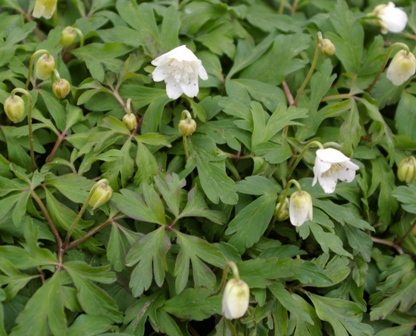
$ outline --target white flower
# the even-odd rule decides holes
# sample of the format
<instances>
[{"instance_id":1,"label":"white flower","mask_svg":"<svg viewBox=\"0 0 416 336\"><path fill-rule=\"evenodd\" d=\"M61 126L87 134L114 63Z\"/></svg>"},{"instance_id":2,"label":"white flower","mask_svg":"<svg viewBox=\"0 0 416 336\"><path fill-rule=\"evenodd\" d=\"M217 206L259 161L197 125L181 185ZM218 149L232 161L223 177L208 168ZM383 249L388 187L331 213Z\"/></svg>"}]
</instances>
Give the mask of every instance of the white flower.
<instances>
[{"instance_id":1,"label":"white flower","mask_svg":"<svg viewBox=\"0 0 416 336\"><path fill-rule=\"evenodd\" d=\"M387 77L394 85L398 86L402 84L407 80L413 75L415 74L416 68L416 61L415 57L412 53L405 50L401 50L394 56L391 62L387 71Z\"/></svg>"},{"instance_id":2,"label":"white flower","mask_svg":"<svg viewBox=\"0 0 416 336\"><path fill-rule=\"evenodd\" d=\"M313 220L313 210L312 199L309 193L305 191L296 191L291 195L290 200L289 210L290 220L291 224L295 226L300 226L309 220Z\"/></svg>"},{"instance_id":3,"label":"white flower","mask_svg":"<svg viewBox=\"0 0 416 336\"><path fill-rule=\"evenodd\" d=\"M153 80L157 82L165 80L166 86L167 96L172 99L178 99L183 92L190 97L194 97L199 93L198 76L203 80L207 80L208 76L206 71L201 62L195 55L195 54L184 45L182 45L158 57L151 62L156 67L152 74Z\"/></svg>"},{"instance_id":4,"label":"white flower","mask_svg":"<svg viewBox=\"0 0 416 336\"><path fill-rule=\"evenodd\" d=\"M46 19L50 19L56 10L57 0L36 0L36 1L32 15L32 16L36 18L40 18L42 16Z\"/></svg>"},{"instance_id":5,"label":"white flower","mask_svg":"<svg viewBox=\"0 0 416 336\"><path fill-rule=\"evenodd\" d=\"M228 281L225 287L222 302L222 312L225 318L230 319L236 319L242 317L248 309L249 301L249 296L250 292L249 287L245 282L241 280L237 280L233 278Z\"/></svg>"},{"instance_id":6,"label":"white flower","mask_svg":"<svg viewBox=\"0 0 416 336\"><path fill-rule=\"evenodd\" d=\"M351 160L342 153L336 149L329 148L325 149L319 149L316 153L315 165L313 169L315 176L312 185L315 185L318 180L325 193L331 193L335 190L338 179L345 182L350 182L354 180L355 176L355 172L360 167L350 161Z\"/></svg>"},{"instance_id":7,"label":"white flower","mask_svg":"<svg viewBox=\"0 0 416 336\"><path fill-rule=\"evenodd\" d=\"M384 35L389 32L398 33L402 32L405 28L408 20L407 14L400 8L396 8L394 2L389 2L386 6L385 4L376 6L374 10L374 15L379 18L379 23L382 27L381 31Z\"/></svg>"}]
</instances>

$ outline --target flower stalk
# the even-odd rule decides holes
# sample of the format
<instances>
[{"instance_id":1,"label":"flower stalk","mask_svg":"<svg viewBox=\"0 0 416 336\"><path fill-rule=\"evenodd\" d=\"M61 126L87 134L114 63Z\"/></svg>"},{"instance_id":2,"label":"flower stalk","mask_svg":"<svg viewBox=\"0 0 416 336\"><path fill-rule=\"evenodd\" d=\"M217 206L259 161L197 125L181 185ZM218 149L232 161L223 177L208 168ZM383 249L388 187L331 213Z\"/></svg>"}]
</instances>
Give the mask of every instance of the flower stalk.
<instances>
[{"instance_id":1,"label":"flower stalk","mask_svg":"<svg viewBox=\"0 0 416 336\"><path fill-rule=\"evenodd\" d=\"M287 176L290 178L294 170L301 160L305 154L308 149L314 145L320 148L320 149L324 149L324 146L319 142L314 140L314 141L309 142L304 148L297 158L295 162L291 167L289 171Z\"/></svg>"},{"instance_id":2,"label":"flower stalk","mask_svg":"<svg viewBox=\"0 0 416 336\"><path fill-rule=\"evenodd\" d=\"M41 54L46 54L49 56L51 56L48 50L44 49L40 49L33 53L30 59L29 63L28 74L25 86L25 89L28 90L29 86L30 80L32 76L34 61L37 56Z\"/></svg>"},{"instance_id":3,"label":"flower stalk","mask_svg":"<svg viewBox=\"0 0 416 336\"><path fill-rule=\"evenodd\" d=\"M382 65L373 81L369 87L367 91L369 93L371 92L385 68L389 60L391 54L396 47L400 47L407 52L405 53L409 55L410 51L407 45L403 43L399 42L398 42L391 45L387 53Z\"/></svg>"}]
</instances>

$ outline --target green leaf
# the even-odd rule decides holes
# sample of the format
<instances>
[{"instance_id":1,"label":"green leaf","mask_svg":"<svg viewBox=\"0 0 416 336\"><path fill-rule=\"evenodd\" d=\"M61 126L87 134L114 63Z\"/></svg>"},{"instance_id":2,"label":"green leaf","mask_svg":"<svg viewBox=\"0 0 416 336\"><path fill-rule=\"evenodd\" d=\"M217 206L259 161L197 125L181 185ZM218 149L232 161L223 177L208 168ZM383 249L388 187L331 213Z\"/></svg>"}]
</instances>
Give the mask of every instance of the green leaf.
<instances>
[{"instance_id":1,"label":"green leaf","mask_svg":"<svg viewBox=\"0 0 416 336\"><path fill-rule=\"evenodd\" d=\"M335 56L339 58L347 72L358 73L362 61L364 34L364 30L361 24L357 20L349 9L347 3L343 1L338 1L334 11L330 11L330 19L338 35L331 32L327 32L325 37L329 38L336 47L336 52Z\"/></svg>"},{"instance_id":2,"label":"green leaf","mask_svg":"<svg viewBox=\"0 0 416 336\"><path fill-rule=\"evenodd\" d=\"M144 236L135 244L130 249L126 257L126 265L131 266L136 265L131 275L130 282L130 286L132 290L132 294L136 297L140 296L145 290L149 289L154 277L156 284L160 287L162 286L165 278L165 270L167 270L166 257L167 252L170 250L171 244L164 227L160 227L160 228L149 233Z\"/></svg>"},{"instance_id":3,"label":"green leaf","mask_svg":"<svg viewBox=\"0 0 416 336\"><path fill-rule=\"evenodd\" d=\"M232 236L228 242L233 245L240 251L241 251L254 245L261 238L271 221L275 210L277 195L267 194L260 197L241 210L237 215L228 225L228 227L225 233Z\"/></svg>"},{"instance_id":4,"label":"green leaf","mask_svg":"<svg viewBox=\"0 0 416 336\"><path fill-rule=\"evenodd\" d=\"M355 335L357 336L374 335L373 328L367 324L361 323L362 316L362 312L358 305L350 301L320 296L310 293L309 292L309 297L315 307L317 315L321 320L329 322L333 329L335 336L342 336Z\"/></svg>"},{"instance_id":5,"label":"green leaf","mask_svg":"<svg viewBox=\"0 0 416 336\"><path fill-rule=\"evenodd\" d=\"M38 91L44 101L48 111L52 117L55 122L56 126L61 132L65 129L66 123L66 112L64 106L60 104L59 100L50 93L47 91L41 89Z\"/></svg>"},{"instance_id":6,"label":"green leaf","mask_svg":"<svg viewBox=\"0 0 416 336\"><path fill-rule=\"evenodd\" d=\"M190 261L192 264L194 284L195 288L204 287L212 290L216 282L216 278L214 274L202 261L204 261L219 268L223 268L226 262L225 258L218 247L213 245L202 239L195 236L186 235L177 231L175 231L179 244L181 248L178 254L176 261L174 273L176 277L175 286L176 292L180 293L185 287L187 285L190 267Z\"/></svg>"},{"instance_id":7,"label":"green leaf","mask_svg":"<svg viewBox=\"0 0 416 336\"><path fill-rule=\"evenodd\" d=\"M179 31L181 23L179 15L179 12L176 7L172 5L172 6L168 7L165 12L163 18L160 35L160 40L164 50L169 51L173 49L179 45L178 34L179 36ZM141 27L139 30L141 31Z\"/></svg>"},{"instance_id":8,"label":"green leaf","mask_svg":"<svg viewBox=\"0 0 416 336\"><path fill-rule=\"evenodd\" d=\"M76 203L84 203L88 196L90 190L94 184L94 182L76 174L68 174L61 176L55 176L51 175L46 177L45 183L54 187L59 190L62 194L72 201Z\"/></svg>"},{"instance_id":9,"label":"green leaf","mask_svg":"<svg viewBox=\"0 0 416 336\"><path fill-rule=\"evenodd\" d=\"M401 205L405 211L416 214L416 186L414 185L410 185L408 186L400 186L393 190L391 194L392 196L402 203Z\"/></svg>"},{"instance_id":10,"label":"green leaf","mask_svg":"<svg viewBox=\"0 0 416 336\"><path fill-rule=\"evenodd\" d=\"M165 303L162 309L168 313L172 314L181 319L201 321L206 319L215 314L221 314L221 302L222 298L220 295L212 296L212 291L204 288L187 288L179 294L167 301ZM192 306L192 310L188 308Z\"/></svg>"},{"instance_id":11,"label":"green leaf","mask_svg":"<svg viewBox=\"0 0 416 336\"><path fill-rule=\"evenodd\" d=\"M110 271L110 267L108 265L104 266L96 267L92 267L82 261L69 261L65 263L65 269L71 274L75 274L79 277L85 280L89 280L102 283L107 284L113 283L116 279L115 273Z\"/></svg>"},{"instance_id":12,"label":"green leaf","mask_svg":"<svg viewBox=\"0 0 416 336\"><path fill-rule=\"evenodd\" d=\"M169 209L176 218L179 214L179 207L181 199L181 192L182 188L186 185L185 179L179 179L178 174L167 174L164 181L160 176L155 176L154 180L157 187L162 196L166 203Z\"/></svg>"},{"instance_id":13,"label":"green leaf","mask_svg":"<svg viewBox=\"0 0 416 336\"><path fill-rule=\"evenodd\" d=\"M137 185L143 183L151 183L158 172L158 165L156 159L146 146L138 141L137 146L136 163L137 167L141 167L137 171L134 177L134 183Z\"/></svg>"},{"instance_id":14,"label":"green leaf","mask_svg":"<svg viewBox=\"0 0 416 336\"><path fill-rule=\"evenodd\" d=\"M351 98L351 108L345 120L341 126L340 130L339 141L342 145L341 150L345 155L350 156L352 155L354 150L360 142L361 138L361 128L359 114L355 101Z\"/></svg>"},{"instance_id":15,"label":"green leaf","mask_svg":"<svg viewBox=\"0 0 416 336\"><path fill-rule=\"evenodd\" d=\"M110 319L98 316L89 315L81 314L75 320L68 329L67 336L72 336L85 335L83 336L92 335L102 335L106 331L112 328L112 324Z\"/></svg>"},{"instance_id":16,"label":"green leaf","mask_svg":"<svg viewBox=\"0 0 416 336\"><path fill-rule=\"evenodd\" d=\"M236 204L238 199L234 182L231 178L227 176L223 165L219 165L219 160L223 161L226 158L220 159L214 156L213 152L215 152L216 147L214 142L211 138L195 136L188 140L190 155L188 160L188 164L196 165L201 183L201 185L209 200L217 205L221 201L226 204Z\"/></svg>"},{"instance_id":17,"label":"green leaf","mask_svg":"<svg viewBox=\"0 0 416 336\"><path fill-rule=\"evenodd\" d=\"M204 217L215 223L220 224L224 224L226 221L225 215L222 212L209 209L209 208L204 199L203 194L199 190L197 186L196 186L188 192L188 201L185 207L181 213L180 212L179 218L190 217Z\"/></svg>"},{"instance_id":18,"label":"green leaf","mask_svg":"<svg viewBox=\"0 0 416 336\"><path fill-rule=\"evenodd\" d=\"M416 103L416 99L413 95L403 92L394 117L395 123L398 133L407 135L411 139L416 142L416 107L415 109Z\"/></svg>"},{"instance_id":19,"label":"green leaf","mask_svg":"<svg viewBox=\"0 0 416 336\"><path fill-rule=\"evenodd\" d=\"M371 310L370 317L372 321L380 319L384 319L390 315L397 307L399 311L405 312L409 310L416 302L416 297L413 295L408 295L411 293L415 293L416 289L416 273L414 270L413 272L409 272L404 276L402 281L400 285L394 288L393 292L389 293L388 297L378 304L373 306Z\"/></svg>"},{"instance_id":20,"label":"green leaf","mask_svg":"<svg viewBox=\"0 0 416 336\"><path fill-rule=\"evenodd\" d=\"M271 292L276 298L293 316L297 321L303 320L313 325L314 323L311 317L308 313L303 310L303 305L294 298L296 294L289 293L285 288L283 284L277 282L268 287Z\"/></svg>"},{"instance_id":21,"label":"green leaf","mask_svg":"<svg viewBox=\"0 0 416 336\"><path fill-rule=\"evenodd\" d=\"M45 284L40 287L30 299L22 313L18 317L16 321L17 325L10 334L14 336L23 335L37 335L44 336L52 334L58 336L66 333L67 327L67 321L64 310L64 301L62 277L60 272L56 272Z\"/></svg>"},{"instance_id":22,"label":"green leaf","mask_svg":"<svg viewBox=\"0 0 416 336\"><path fill-rule=\"evenodd\" d=\"M119 210L131 218L142 221L159 224L161 225L165 224L165 219L161 220L161 216L159 214L155 214L149 204L145 203L144 199L136 193L130 190L126 189L122 189L119 194L113 194L112 199L116 204Z\"/></svg>"},{"instance_id":23,"label":"green leaf","mask_svg":"<svg viewBox=\"0 0 416 336\"><path fill-rule=\"evenodd\" d=\"M90 315L100 316L106 318L112 322L121 323L123 320L123 314L119 311L116 303L112 297L105 291L96 285L89 281L90 275L86 275L82 269L81 270L76 267L67 268L67 270L74 283L77 290L77 298L84 312Z\"/></svg>"}]
</instances>

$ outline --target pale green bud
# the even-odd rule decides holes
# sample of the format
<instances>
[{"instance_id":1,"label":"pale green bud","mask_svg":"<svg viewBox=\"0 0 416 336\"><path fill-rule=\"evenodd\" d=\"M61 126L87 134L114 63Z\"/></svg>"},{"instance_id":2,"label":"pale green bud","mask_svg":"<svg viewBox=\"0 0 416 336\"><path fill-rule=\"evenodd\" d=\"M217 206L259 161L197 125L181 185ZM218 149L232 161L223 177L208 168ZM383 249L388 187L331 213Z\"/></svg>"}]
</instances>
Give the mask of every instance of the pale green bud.
<instances>
[{"instance_id":1,"label":"pale green bud","mask_svg":"<svg viewBox=\"0 0 416 336\"><path fill-rule=\"evenodd\" d=\"M54 94L57 98L64 98L69 94L71 87L69 82L65 79L59 79L61 80L56 80L54 81L52 86L52 90Z\"/></svg>"},{"instance_id":2,"label":"pale green bud","mask_svg":"<svg viewBox=\"0 0 416 336\"><path fill-rule=\"evenodd\" d=\"M410 157L403 159L399 164L397 174L399 180L406 183L410 184L414 182L416 178L416 161L415 157L411 156Z\"/></svg>"},{"instance_id":3,"label":"pale green bud","mask_svg":"<svg viewBox=\"0 0 416 336\"><path fill-rule=\"evenodd\" d=\"M237 280L233 278L228 281L225 287L223 296L222 305L222 312L225 318L230 319L236 319L242 317L246 312L248 308L249 304L249 299L250 291L249 287L245 282L241 280Z\"/></svg>"},{"instance_id":4,"label":"pale green bud","mask_svg":"<svg viewBox=\"0 0 416 336\"><path fill-rule=\"evenodd\" d=\"M38 60L36 64L36 77L42 80L49 78L55 67L55 62L54 57L45 53Z\"/></svg>"},{"instance_id":5,"label":"pale green bud","mask_svg":"<svg viewBox=\"0 0 416 336\"><path fill-rule=\"evenodd\" d=\"M72 27L70 26L66 26L62 31L62 36L60 42L61 45L66 48L67 47L71 45L75 40L77 36L76 30Z\"/></svg>"},{"instance_id":6,"label":"pale green bud","mask_svg":"<svg viewBox=\"0 0 416 336\"><path fill-rule=\"evenodd\" d=\"M275 208L275 210L274 217L279 221L283 221L289 218L289 200L290 199L286 198L283 203L283 205L281 205L282 203L282 201L278 202ZM281 207L280 212L279 209L280 205Z\"/></svg>"},{"instance_id":7,"label":"pale green bud","mask_svg":"<svg viewBox=\"0 0 416 336\"><path fill-rule=\"evenodd\" d=\"M131 113L129 114L124 115L122 120L125 126L131 131L137 126L137 120L135 115Z\"/></svg>"},{"instance_id":8,"label":"pale green bud","mask_svg":"<svg viewBox=\"0 0 416 336\"><path fill-rule=\"evenodd\" d=\"M102 179L95 184L93 188L92 195L89 201L89 205L94 209L95 209L101 206L110 200L112 195L112 189L110 185L108 184L108 180L104 179Z\"/></svg>"},{"instance_id":9,"label":"pale green bud","mask_svg":"<svg viewBox=\"0 0 416 336\"><path fill-rule=\"evenodd\" d=\"M290 216L290 221L292 225L296 226L300 226L309 220L313 220L313 208L312 199L309 193L305 191L296 191L291 195L290 200L289 210Z\"/></svg>"},{"instance_id":10,"label":"pale green bud","mask_svg":"<svg viewBox=\"0 0 416 336\"><path fill-rule=\"evenodd\" d=\"M13 96L9 96L4 103L4 110L8 118L14 123L20 122L24 117L25 105L23 99L19 96L15 95Z\"/></svg>"},{"instance_id":11,"label":"pale green bud","mask_svg":"<svg viewBox=\"0 0 416 336\"><path fill-rule=\"evenodd\" d=\"M334 45L329 39L325 38L323 39L322 39L320 47L321 52L327 55L331 56L335 54L336 49Z\"/></svg>"},{"instance_id":12,"label":"pale green bud","mask_svg":"<svg viewBox=\"0 0 416 336\"><path fill-rule=\"evenodd\" d=\"M178 127L180 135L183 136L189 136L193 134L195 132L197 125L194 119L187 119L189 118L180 120Z\"/></svg>"}]
</instances>

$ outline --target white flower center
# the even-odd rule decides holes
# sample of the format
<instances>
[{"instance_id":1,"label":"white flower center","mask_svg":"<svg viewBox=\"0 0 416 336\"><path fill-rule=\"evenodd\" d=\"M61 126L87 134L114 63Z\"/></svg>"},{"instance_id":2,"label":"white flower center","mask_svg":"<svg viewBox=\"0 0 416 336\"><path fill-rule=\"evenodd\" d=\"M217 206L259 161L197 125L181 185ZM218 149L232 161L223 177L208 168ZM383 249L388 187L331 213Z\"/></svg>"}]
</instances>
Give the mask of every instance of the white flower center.
<instances>
[{"instance_id":1,"label":"white flower center","mask_svg":"<svg viewBox=\"0 0 416 336\"><path fill-rule=\"evenodd\" d=\"M331 176L336 175L342 170L344 169L344 166L340 163L332 163L330 169L323 173L322 174L323 177L327 177Z\"/></svg>"},{"instance_id":2,"label":"white flower center","mask_svg":"<svg viewBox=\"0 0 416 336\"><path fill-rule=\"evenodd\" d=\"M179 61L176 59L170 59L168 65L168 74L174 78L176 82L181 83L191 84L195 79L198 73L198 64L195 62L183 61Z\"/></svg>"}]
</instances>

